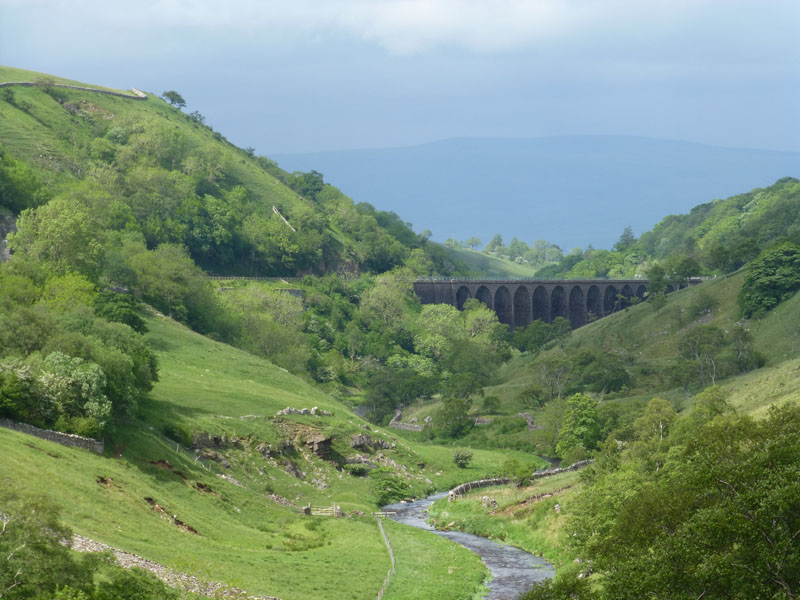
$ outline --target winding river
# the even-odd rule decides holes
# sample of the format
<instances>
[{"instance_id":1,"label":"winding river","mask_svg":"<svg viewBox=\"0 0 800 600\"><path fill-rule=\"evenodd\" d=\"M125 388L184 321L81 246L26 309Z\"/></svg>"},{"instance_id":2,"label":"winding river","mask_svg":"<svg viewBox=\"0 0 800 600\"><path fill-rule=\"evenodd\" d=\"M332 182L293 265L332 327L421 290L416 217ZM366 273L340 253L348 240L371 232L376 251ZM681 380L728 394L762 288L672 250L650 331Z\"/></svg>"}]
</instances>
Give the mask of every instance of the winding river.
<instances>
[{"instance_id":1,"label":"winding river","mask_svg":"<svg viewBox=\"0 0 800 600\"><path fill-rule=\"evenodd\" d=\"M520 595L528 590L534 582L554 577L555 572L554 567L542 559L517 548L499 544L489 539L458 531L438 531L426 522L427 515L426 510L435 500L445 497L447 493L439 493L414 502L393 504L383 507L388 512L396 512L392 519L401 523L429 531L450 539L479 555L494 577L488 584L490 591L486 600L516 600Z\"/></svg>"}]
</instances>

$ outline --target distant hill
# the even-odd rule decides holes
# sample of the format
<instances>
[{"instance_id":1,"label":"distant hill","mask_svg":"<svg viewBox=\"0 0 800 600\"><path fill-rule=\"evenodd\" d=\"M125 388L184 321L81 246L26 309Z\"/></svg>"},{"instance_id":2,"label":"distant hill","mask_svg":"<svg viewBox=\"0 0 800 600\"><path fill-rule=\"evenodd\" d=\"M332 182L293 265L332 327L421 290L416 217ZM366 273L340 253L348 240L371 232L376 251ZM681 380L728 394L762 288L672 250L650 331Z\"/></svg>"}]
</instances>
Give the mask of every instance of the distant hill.
<instances>
[{"instance_id":1,"label":"distant hill","mask_svg":"<svg viewBox=\"0 0 800 600\"><path fill-rule=\"evenodd\" d=\"M485 243L496 233L501 233L506 243L514 236L529 243L541 238L560 245L565 250L590 243L597 247L611 247L627 224L638 234L649 229L665 215L686 212L697 204L773 183L781 177L800 175L800 152L724 148L685 142L618 136L568 136L530 139L451 139L405 148L370 149L272 156L286 171L318 171L358 202L367 202L399 214L412 222L417 230L431 229L434 239L443 241L451 237L462 240L475 235Z\"/></svg>"},{"instance_id":2,"label":"distant hill","mask_svg":"<svg viewBox=\"0 0 800 600\"><path fill-rule=\"evenodd\" d=\"M459 267L459 272L463 272L466 276L478 278L499 278L503 279L512 278L534 278L537 269L525 264L520 264L483 253L472 249L442 246L442 248Z\"/></svg>"}]
</instances>

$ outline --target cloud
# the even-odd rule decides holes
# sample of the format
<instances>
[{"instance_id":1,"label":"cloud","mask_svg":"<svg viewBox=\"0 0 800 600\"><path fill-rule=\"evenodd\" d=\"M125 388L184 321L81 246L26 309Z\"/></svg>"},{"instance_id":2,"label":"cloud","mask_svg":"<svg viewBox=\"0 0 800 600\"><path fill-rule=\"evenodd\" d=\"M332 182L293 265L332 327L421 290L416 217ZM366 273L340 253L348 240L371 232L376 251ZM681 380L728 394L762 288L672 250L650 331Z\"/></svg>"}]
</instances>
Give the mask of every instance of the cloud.
<instances>
[{"instance_id":1,"label":"cloud","mask_svg":"<svg viewBox=\"0 0 800 600\"><path fill-rule=\"evenodd\" d=\"M346 35L376 44L392 54L409 55L444 47L480 53L502 53L545 44L566 37L592 36L598 32L625 31L627 35L643 35L686 23L699 14L747 7L743 0L552 0L230 0L223 2L211 0L0 0L0 5L27 12L38 12L40 17L56 24L70 21L102 27L204 29L224 32L269 33L301 37L305 35Z\"/></svg>"}]
</instances>

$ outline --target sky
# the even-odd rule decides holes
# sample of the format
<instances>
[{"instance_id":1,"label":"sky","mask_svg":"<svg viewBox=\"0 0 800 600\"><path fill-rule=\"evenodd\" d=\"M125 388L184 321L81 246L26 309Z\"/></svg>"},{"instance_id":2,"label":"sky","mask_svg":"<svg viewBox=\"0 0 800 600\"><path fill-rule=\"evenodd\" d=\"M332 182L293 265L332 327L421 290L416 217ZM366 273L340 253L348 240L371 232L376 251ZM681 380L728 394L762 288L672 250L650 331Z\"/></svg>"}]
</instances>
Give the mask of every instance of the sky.
<instances>
[{"instance_id":1,"label":"sky","mask_svg":"<svg viewBox=\"0 0 800 600\"><path fill-rule=\"evenodd\" d=\"M238 145L266 155L358 148L407 146L453 137L531 137L577 134L614 134L685 140L729 147L800 150L800 5L794 0L135 0L0 0L0 63L118 88L134 87L155 93L176 89L187 101L187 111L199 110L211 126Z\"/></svg>"}]
</instances>

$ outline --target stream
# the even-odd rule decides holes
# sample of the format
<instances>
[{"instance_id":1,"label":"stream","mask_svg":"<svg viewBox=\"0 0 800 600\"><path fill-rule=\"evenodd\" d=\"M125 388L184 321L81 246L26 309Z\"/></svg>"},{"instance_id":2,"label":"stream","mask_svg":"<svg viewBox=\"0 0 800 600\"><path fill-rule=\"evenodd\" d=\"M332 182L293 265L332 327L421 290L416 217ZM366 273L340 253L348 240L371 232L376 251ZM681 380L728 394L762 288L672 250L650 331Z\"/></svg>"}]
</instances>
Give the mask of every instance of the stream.
<instances>
[{"instance_id":1,"label":"stream","mask_svg":"<svg viewBox=\"0 0 800 600\"><path fill-rule=\"evenodd\" d=\"M452 540L479 555L494 577L488 584L490 591L486 597L487 600L515 600L523 593L527 592L534 582L554 577L555 573L554 567L541 558L514 547L499 544L486 538L458 531L438 531L426 522L427 514L426 510L435 500L447 496L446 491L414 502L386 505L383 510L398 513L390 517L394 521L429 531Z\"/></svg>"}]
</instances>

